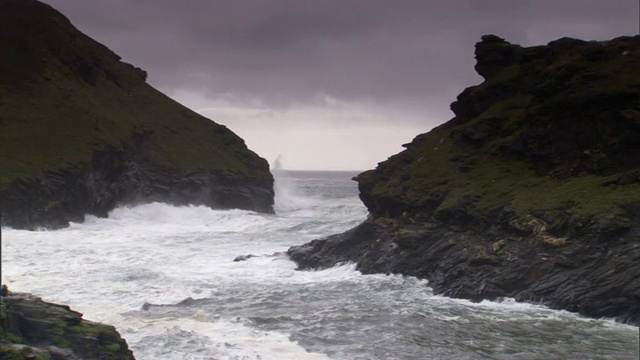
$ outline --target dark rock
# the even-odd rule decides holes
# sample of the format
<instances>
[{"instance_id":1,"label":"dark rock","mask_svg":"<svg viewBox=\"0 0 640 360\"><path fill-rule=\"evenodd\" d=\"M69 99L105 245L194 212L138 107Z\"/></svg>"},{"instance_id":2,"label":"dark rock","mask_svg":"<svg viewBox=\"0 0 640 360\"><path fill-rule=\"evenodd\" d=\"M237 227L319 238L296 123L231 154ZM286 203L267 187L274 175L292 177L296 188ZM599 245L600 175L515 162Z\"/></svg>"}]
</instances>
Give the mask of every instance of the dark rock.
<instances>
[{"instance_id":1,"label":"dark rock","mask_svg":"<svg viewBox=\"0 0 640 360\"><path fill-rule=\"evenodd\" d=\"M273 180L266 161L248 149L243 140L228 129L182 106L145 83L146 72L121 61L119 56L80 32L61 14L46 4L32 0L0 0L0 152L0 202L3 226L32 229L41 227L56 228L67 226L70 221L82 222L85 214L104 216L117 205L159 201L177 205L193 204L219 208L237 208L273 213Z\"/></svg>"},{"instance_id":2,"label":"dark rock","mask_svg":"<svg viewBox=\"0 0 640 360\"><path fill-rule=\"evenodd\" d=\"M352 230L289 249L288 254L303 269L330 267L349 260L363 273L396 273L428 279L436 294L477 300L510 297L596 317L610 317L629 324L640 324L640 190L640 125L640 55L640 36L593 42L564 38L539 47L522 48L490 34L476 45L477 71L486 79L482 84L465 89L451 106L456 116L448 122L404 145L405 150L356 177L361 199L370 212L368 220Z\"/></svg>"},{"instance_id":3,"label":"dark rock","mask_svg":"<svg viewBox=\"0 0 640 360\"><path fill-rule=\"evenodd\" d=\"M613 213L602 213L593 217L588 227L588 229L599 236L603 239L610 239L614 238L618 235L621 235L630 230L635 225L630 219Z\"/></svg>"},{"instance_id":4,"label":"dark rock","mask_svg":"<svg viewBox=\"0 0 640 360\"><path fill-rule=\"evenodd\" d=\"M298 264L300 270L320 267L321 268L329 267L345 261L354 261L368 249L372 242L376 242L385 231L385 228L377 227L372 222L366 222L350 230L343 234L334 235L322 240L315 240L303 245L291 247L287 252L287 255Z\"/></svg>"},{"instance_id":5,"label":"dark rock","mask_svg":"<svg viewBox=\"0 0 640 360\"><path fill-rule=\"evenodd\" d=\"M5 358L27 359L38 358L75 360L80 359L86 360L95 359L134 359L133 355L125 341L112 326L92 322L82 319L82 314L72 310L67 306L48 303L30 294L8 292L6 296L2 297L2 313L0 319L1 340L0 357Z\"/></svg>"},{"instance_id":6,"label":"dark rock","mask_svg":"<svg viewBox=\"0 0 640 360\"><path fill-rule=\"evenodd\" d=\"M519 59L519 52L520 46L514 45L495 35L486 35L481 38L482 41L476 44L476 57L477 63L475 67L476 72L486 79L493 77L507 67L516 63Z\"/></svg>"},{"instance_id":7,"label":"dark rock","mask_svg":"<svg viewBox=\"0 0 640 360\"><path fill-rule=\"evenodd\" d=\"M238 256L232 260L235 262L238 262L245 261L251 258L256 257L256 255L250 254L246 255L242 255Z\"/></svg>"},{"instance_id":8,"label":"dark rock","mask_svg":"<svg viewBox=\"0 0 640 360\"><path fill-rule=\"evenodd\" d=\"M445 223L400 226L398 230L392 230L368 221L358 227L345 233L290 248L288 252L290 258L298 263L300 270L329 267L348 261L356 262L358 270L364 273L394 273L426 278L436 294L469 299L475 301L505 297L512 297L518 300L545 304L553 308L565 309L596 317L605 316L632 324L640 324L640 284L636 263L640 258L640 247L637 243L638 231L602 246L596 237L577 239L560 248L549 248L536 235L522 236L495 228L483 234L472 231L449 231Z\"/></svg>"}]
</instances>

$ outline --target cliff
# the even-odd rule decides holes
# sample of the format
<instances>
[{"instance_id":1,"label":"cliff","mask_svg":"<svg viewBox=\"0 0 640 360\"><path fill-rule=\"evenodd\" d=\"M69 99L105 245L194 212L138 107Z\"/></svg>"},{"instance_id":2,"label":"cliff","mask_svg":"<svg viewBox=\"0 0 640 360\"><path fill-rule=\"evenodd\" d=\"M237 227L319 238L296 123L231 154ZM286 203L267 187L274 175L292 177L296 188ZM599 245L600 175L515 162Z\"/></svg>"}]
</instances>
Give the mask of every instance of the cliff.
<instances>
[{"instance_id":1,"label":"cliff","mask_svg":"<svg viewBox=\"0 0 640 360\"><path fill-rule=\"evenodd\" d=\"M2 207L2 224L16 228L63 227L70 221L82 221L85 214L104 216L118 204L159 201L180 205L196 204L219 208L237 208L272 213L273 195L273 180L266 161L248 149L243 140L229 130L175 102L146 83L147 72L121 61L118 55L80 32L61 14L49 6L34 0L0 0L0 135L0 203Z\"/></svg>"},{"instance_id":2,"label":"cliff","mask_svg":"<svg viewBox=\"0 0 640 360\"><path fill-rule=\"evenodd\" d=\"M71 360L86 359L134 360L134 358L126 343L112 326L95 323L82 319L82 314L72 310L67 306L58 305L45 302L33 295L7 292L3 285L3 293L0 299L0 359L67 359Z\"/></svg>"},{"instance_id":3,"label":"cliff","mask_svg":"<svg viewBox=\"0 0 640 360\"><path fill-rule=\"evenodd\" d=\"M597 317L613 317L632 324L640 323L640 178L640 37L622 37L598 43L565 38L541 46L525 48L488 34L476 46L477 72L485 79L481 84L465 89L451 106L455 118L403 146L407 149L379 164L377 168L357 176L361 199L371 214L365 223L350 231L288 250L301 269L331 266L342 261L355 261L363 273L397 273L426 278L436 293L475 300L511 297Z\"/></svg>"}]
</instances>

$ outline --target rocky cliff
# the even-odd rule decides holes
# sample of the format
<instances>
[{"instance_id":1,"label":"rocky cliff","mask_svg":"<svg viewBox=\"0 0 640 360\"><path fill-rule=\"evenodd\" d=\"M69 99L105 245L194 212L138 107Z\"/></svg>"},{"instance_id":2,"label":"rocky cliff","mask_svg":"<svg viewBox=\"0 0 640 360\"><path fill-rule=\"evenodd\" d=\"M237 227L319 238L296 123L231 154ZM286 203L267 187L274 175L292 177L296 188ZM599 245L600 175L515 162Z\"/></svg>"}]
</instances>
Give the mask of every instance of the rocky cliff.
<instances>
[{"instance_id":1,"label":"rocky cliff","mask_svg":"<svg viewBox=\"0 0 640 360\"><path fill-rule=\"evenodd\" d=\"M147 84L145 71L123 62L112 51L78 31L64 16L49 6L34 0L0 0L0 171L0 201L3 225L19 228L64 227L71 221L82 221L85 214L104 216L118 204L157 201L180 204L201 204L216 208L238 208L272 213L273 195L273 180L266 161L248 149L243 140L228 129L180 105Z\"/></svg>"},{"instance_id":2,"label":"rocky cliff","mask_svg":"<svg viewBox=\"0 0 640 360\"><path fill-rule=\"evenodd\" d=\"M82 314L72 310L67 306L48 303L32 295L8 292L4 286L0 300L0 359L66 359L70 360L85 359L133 360L134 358L126 343L112 326L95 323L82 319Z\"/></svg>"},{"instance_id":3,"label":"rocky cliff","mask_svg":"<svg viewBox=\"0 0 640 360\"><path fill-rule=\"evenodd\" d=\"M436 293L475 300L511 297L597 317L611 317L633 324L640 323L640 194L640 37L622 37L598 43L565 38L541 46L525 48L488 34L476 46L477 72L485 79L481 84L465 89L451 106L455 118L427 133L419 135L399 153L357 177L361 198L370 213L369 219L353 230L288 250L301 269L331 266L342 261L355 261L363 273L399 273L428 279Z\"/></svg>"}]
</instances>

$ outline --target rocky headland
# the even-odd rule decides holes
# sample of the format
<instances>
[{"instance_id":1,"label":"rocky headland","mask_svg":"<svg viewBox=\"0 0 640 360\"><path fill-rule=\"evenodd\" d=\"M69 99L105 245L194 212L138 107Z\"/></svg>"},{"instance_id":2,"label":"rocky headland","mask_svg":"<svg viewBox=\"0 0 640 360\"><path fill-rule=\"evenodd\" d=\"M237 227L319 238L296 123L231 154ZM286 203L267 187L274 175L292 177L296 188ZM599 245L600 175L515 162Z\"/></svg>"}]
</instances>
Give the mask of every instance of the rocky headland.
<instances>
[{"instance_id":1,"label":"rocky headland","mask_svg":"<svg viewBox=\"0 0 640 360\"><path fill-rule=\"evenodd\" d=\"M74 28L67 18L46 4L33 0L0 0L0 141L0 200L2 225L17 228L60 228L68 225L69 221L82 222L86 213L105 217L116 205L158 201L179 205L193 204L221 208L237 208L272 213L273 195L273 180L266 161L247 148L243 140L229 130L175 102L146 83L146 72L120 60L119 56Z\"/></svg>"},{"instance_id":2,"label":"rocky headland","mask_svg":"<svg viewBox=\"0 0 640 360\"><path fill-rule=\"evenodd\" d=\"M126 360L133 360L134 357L127 344L112 326L92 322L82 319L82 314L72 310L67 306L48 303L30 294L14 293L10 292L3 286L0 302L0 358L13 360L30 359L89 360L93 359Z\"/></svg>"},{"instance_id":3,"label":"rocky headland","mask_svg":"<svg viewBox=\"0 0 640 360\"><path fill-rule=\"evenodd\" d=\"M599 42L563 38L542 46L524 48L488 34L476 46L476 71L485 79L481 84L465 89L450 106L456 117L405 145L405 150L356 177L361 199L371 213L366 221L350 231L289 249L288 254L303 269L330 267L341 262L353 261L362 273L395 273L425 278L437 294L480 301L508 297L597 317L610 317L629 324L640 324L640 131L640 35Z\"/></svg>"}]
</instances>

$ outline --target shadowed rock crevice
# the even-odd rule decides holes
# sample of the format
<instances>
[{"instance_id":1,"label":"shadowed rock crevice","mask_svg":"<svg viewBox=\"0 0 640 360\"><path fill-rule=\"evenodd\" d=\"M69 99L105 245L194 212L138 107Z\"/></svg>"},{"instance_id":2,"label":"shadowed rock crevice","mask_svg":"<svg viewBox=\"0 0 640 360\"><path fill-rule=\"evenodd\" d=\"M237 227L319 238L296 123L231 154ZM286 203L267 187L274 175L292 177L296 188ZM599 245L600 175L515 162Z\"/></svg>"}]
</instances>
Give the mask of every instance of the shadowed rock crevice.
<instances>
[{"instance_id":1,"label":"shadowed rock crevice","mask_svg":"<svg viewBox=\"0 0 640 360\"><path fill-rule=\"evenodd\" d=\"M301 269L328 267L344 261L355 261L363 273L396 273L426 278L436 293L478 301L506 296L599 317L612 317L631 324L640 324L640 268L635 265L640 258L640 122L640 36L593 42L564 38L542 46L524 48L492 35L486 35L476 46L477 71L485 80L481 84L465 89L451 106L455 118L403 146L407 149L356 177L361 199L371 213L367 221L355 229L288 250Z\"/></svg>"}]
</instances>

